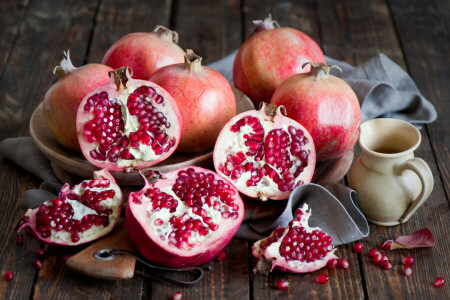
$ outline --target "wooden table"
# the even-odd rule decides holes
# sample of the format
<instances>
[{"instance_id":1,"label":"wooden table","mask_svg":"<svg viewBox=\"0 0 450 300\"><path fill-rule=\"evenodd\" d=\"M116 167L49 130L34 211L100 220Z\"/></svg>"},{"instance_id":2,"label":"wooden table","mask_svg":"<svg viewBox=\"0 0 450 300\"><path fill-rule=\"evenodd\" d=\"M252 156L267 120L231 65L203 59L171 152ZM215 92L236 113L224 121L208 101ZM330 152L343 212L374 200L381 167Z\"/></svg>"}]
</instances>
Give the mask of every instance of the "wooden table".
<instances>
[{"instance_id":1,"label":"wooden table","mask_svg":"<svg viewBox=\"0 0 450 300\"><path fill-rule=\"evenodd\" d=\"M0 5L0 106L0 140L10 137L29 135L28 124L33 111L56 78L51 72L62 57L62 50L70 49L75 66L91 62L100 62L107 48L117 39L127 33L137 31L151 31L157 23L179 31L181 47L194 49L207 63L219 59L238 47L249 35L253 27L252 20L264 18L270 12L283 25L301 29L317 41L328 56L344 60L352 64L358 64L379 53L384 53L409 72L421 91L435 106L439 114L437 121L422 128L423 141L416 155L425 159L433 171L435 185L429 200L406 224L389 228L371 225L371 235L362 241L365 247L363 254L352 253L351 245L338 247L337 255L348 259L351 268L344 270L324 270L305 275L274 272L268 278L252 274L255 261L250 253L251 243L243 240L233 240L226 249L230 255L225 262L211 262L211 268L201 284L192 288L181 288L153 283L139 276L127 281L107 281L88 278L74 273L64 266L62 254L80 251L83 247L74 249L46 247L48 255L41 270L37 271L31 267L36 249L45 246L28 236L23 247L14 242L13 228L23 212L20 207L24 190L39 187L40 180L5 159L0 159L0 240L2 244L0 251L0 298L15 299L148 299L170 299L175 291L182 290L185 299L267 299L271 298L294 299L349 299L358 298L381 299L450 299L450 283L437 290L432 284L436 277L442 276L450 280L450 245L447 231L449 227L450 164L448 149L450 78L449 66L450 2L445 0L421 1L394 0L348 1L307 0L301 1L224 0L220 1L177 1L101 0L97 1L53 0L1 0ZM436 242L435 248L393 251L388 254L395 267L387 272L373 265L367 254L368 249L379 245L382 240L410 233L425 227L431 228ZM408 278L401 274L401 257L410 255L416 258L412 276ZM279 291L274 288L274 283L281 278L289 280L289 290ZM314 283L315 276L328 272L331 281L324 285ZM5 270L14 270L15 279L8 283L2 279Z\"/></svg>"}]
</instances>

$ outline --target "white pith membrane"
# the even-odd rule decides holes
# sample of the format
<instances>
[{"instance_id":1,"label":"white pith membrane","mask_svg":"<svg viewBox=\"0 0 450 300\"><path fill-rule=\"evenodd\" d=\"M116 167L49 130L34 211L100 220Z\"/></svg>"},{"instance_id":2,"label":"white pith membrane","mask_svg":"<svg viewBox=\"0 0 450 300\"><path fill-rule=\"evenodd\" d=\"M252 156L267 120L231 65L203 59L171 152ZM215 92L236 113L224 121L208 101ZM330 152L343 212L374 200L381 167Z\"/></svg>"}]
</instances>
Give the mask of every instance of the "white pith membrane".
<instances>
[{"instance_id":1,"label":"white pith membrane","mask_svg":"<svg viewBox=\"0 0 450 300\"><path fill-rule=\"evenodd\" d=\"M308 262L303 256L301 260L289 258L281 254L282 251L283 241L293 227L304 228L306 233L310 234L315 231L320 234L324 234L319 227L308 227L308 221L311 215L311 210L308 211L308 205L304 204L302 208L297 210L297 218L291 221L286 228L279 227L274 230L269 237L258 241L253 245L252 250L254 256L260 259L257 268L261 267L259 264L261 262L269 264L269 266L262 266L263 269L269 267L265 271L258 269L261 272L271 271L276 267L286 271L302 273L315 271L325 266L330 259L337 258L334 253L335 249L330 244L328 252L321 258L314 260ZM304 245L296 245L304 252L310 245L306 245L306 241ZM312 238L312 241L316 243L320 240ZM307 252L314 248L311 246ZM298 220L298 215L301 215L300 220ZM277 231L282 232L282 234L277 234ZM328 236L330 243L332 238ZM270 240L275 238L275 242ZM260 247L263 243L264 247ZM301 214L298 213L300 209Z\"/></svg>"},{"instance_id":2,"label":"white pith membrane","mask_svg":"<svg viewBox=\"0 0 450 300\"><path fill-rule=\"evenodd\" d=\"M32 226L37 236L47 242L65 245L76 245L93 240L111 231L116 223L120 213L122 200L122 194L120 189L115 182L113 177L108 173L106 176L105 169L94 173L94 179L84 181L70 189L69 184L65 184L62 188L57 198L45 202L35 209L29 209L25 214L27 221L19 228L19 232L24 226ZM101 193L105 194L105 200L100 200L98 203L102 210L100 213L90 207L90 203L83 203L74 199L78 197L83 200L82 195L89 192L96 193L97 197ZM86 226L86 222L93 222L90 228L83 231L74 230L78 237L78 241L73 241L73 233L66 231L66 228L59 226L64 219L69 221L74 220L79 221L78 225L73 226ZM59 213L65 213L65 218L53 217L49 225L43 234L39 229L40 224L43 224L43 219L52 214L54 201L61 201ZM84 217L89 218L102 218L102 222L97 225L94 220L87 221ZM39 212L45 208L51 209L41 214L44 216L38 217ZM107 191L114 191L114 195L110 198ZM66 204L67 210L63 211Z\"/></svg>"},{"instance_id":3,"label":"white pith membrane","mask_svg":"<svg viewBox=\"0 0 450 300\"><path fill-rule=\"evenodd\" d=\"M214 203L210 206L205 198L211 195L200 196L204 205L186 206L186 197L182 198L178 197L174 187L181 176L170 176L159 180L153 187L150 183L141 192L130 195L129 204L134 216L145 229L148 235L162 247L171 252L180 253L185 256L190 256L203 251L216 243L217 238L227 233L231 226L235 226L242 221L244 209L238 191L226 181L221 180L219 176L214 175L214 180L225 185L222 190L232 190L231 203L221 197L212 197ZM200 172L196 170L195 174L215 174L204 169ZM195 222L200 223L200 230L193 225L187 225ZM189 172L189 168L183 168L175 172ZM171 208L159 208L164 202ZM176 219L180 219L180 227L175 226ZM193 191L198 192L198 189L186 190L186 194ZM180 190L184 190L187 185L181 184ZM199 208L198 213L193 213L197 206ZM163 195L164 198L157 199L157 195ZM197 180L197 182L207 182L206 178L204 181ZM200 209L205 210L203 215ZM179 239L186 234L185 238ZM209 217L210 221L205 222Z\"/></svg>"},{"instance_id":4,"label":"white pith membrane","mask_svg":"<svg viewBox=\"0 0 450 300\"><path fill-rule=\"evenodd\" d=\"M263 106L260 111L260 116L244 113L233 118L225 126L220 135L214 151L214 162L217 172L226 178L242 192L252 197L257 197L262 200L275 199L286 199L295 187L311 180L315 166L315 149L310 134L298 123L281 115L278 108L276 115L272 118L263 115L265 107ZM233 126L237 126L241 121L250 118L259 119L264 135L261 142L261 154L253 154L252 145L255 135L262 134L254 130L251 125L246 124L239 127L239 131L232 131ZM274 162L281 155L288 155L292 164L287 170L280 167L279 163L270 163L266 161L267 156L265 152L273 149ZM272 142L267 142L269 134L277 138L288 135L287 148ZM306 159L293 154L291 147L294 141L301 144L297 151L304 151ZM269 172L275 172L279 176L278 183L272 179ZM237 168L241 168L242 172L236 176L233 172L236 172ZM265 142L273 148L265 149ZM239 156L246 158L240 163ZM252 164L251 168L247 169L248 162ZM296 173L300 167L304 169ZM276 147L281 147L277 152ZM265 175L260 171L265 170ZM286 120L280 121L280 117Z\"/></svg>"},{"instance_id":5,"label":"white pith membrane","mask_svg":"<svg viewBox=\"0 0 450 300\"><path fill-rule=\"evenodd\" d=\"M143 80L128 79L125 89L108 93L105 91L106 87L100 87L90 94L86 101L82 102L79 112L83 112L83 120L81 138L84 142L90 144L89 149L82 149L86 157L96 162L99 167L106 167L101 163L112 162L118 167L110 169L115 171L130 168L143 168L138 165L143 162L159 161L162 156L166 157L175 150L180 130L177 116L167 97L167 93L163 92L155 85ZM120 116L117 115L116 105L120 105ZM104 110L96 116L98 108ZM100 130L98 137L94 132ZM94 118L101 121L94 122ZM103 102L105 98L109 102ZM151 163L143 167L149 167ZM107 106L106 110L102 107ZM120 119L119 123L115 120Z\"/></svg>"}]
</instances>

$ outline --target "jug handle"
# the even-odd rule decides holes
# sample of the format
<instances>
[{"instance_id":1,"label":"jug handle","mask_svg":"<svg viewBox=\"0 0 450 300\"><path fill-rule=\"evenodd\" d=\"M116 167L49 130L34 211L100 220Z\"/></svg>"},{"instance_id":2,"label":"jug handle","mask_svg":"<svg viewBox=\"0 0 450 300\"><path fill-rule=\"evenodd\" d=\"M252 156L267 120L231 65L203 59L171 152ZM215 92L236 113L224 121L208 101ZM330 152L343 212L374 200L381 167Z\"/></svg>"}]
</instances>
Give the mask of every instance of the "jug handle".
<instances>
[{"instance_id":1,"label":"jug handle","mask_svg":"<svg viewBox=\"0 0 450 300\"><path fill-rule=\"evenodd\" d=\"M427 163L423 159L415 157L409 160L404 163L401 167L401 171L410 170L416 173L420 179L422 186L421 192L417 198L412 202L407 210L400 219L401 224L402 223L406 222L427 199L431 193L434 183L433 176L429 167Z\"/></svg>"}]
</instances>

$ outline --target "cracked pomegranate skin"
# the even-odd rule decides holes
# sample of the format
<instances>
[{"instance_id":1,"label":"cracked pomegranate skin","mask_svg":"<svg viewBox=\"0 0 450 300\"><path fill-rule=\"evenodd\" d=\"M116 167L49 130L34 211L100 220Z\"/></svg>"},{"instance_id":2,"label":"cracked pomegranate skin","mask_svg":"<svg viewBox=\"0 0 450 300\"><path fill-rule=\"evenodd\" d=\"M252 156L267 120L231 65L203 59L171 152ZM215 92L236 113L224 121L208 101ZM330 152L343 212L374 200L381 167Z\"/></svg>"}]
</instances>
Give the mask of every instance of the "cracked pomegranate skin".
<instances>
[{"instance_id":1,"label":"cracked pomegranate skin","mask_svg":"<svg viewBox=\"0 0 450 300\"><path fill-rule=\"evenodd\" d=\"M230 85L226 79L218 72L210 68L203 66L198 66L199 71L189 71L184 64L175 64L159 69L148 79L162 87L171 94L179 108L183 124L181 139L177 149L180 152L198 152L205 151L213 147L220 132L223 127L236 113L236 101Z\"/></svg>"},{"instance_id":2,"label":"cracked pomegranate skin","mask_svg":"<svg viewBox=\"0 0 450 300\"><path fill-rule=\"evenodd\" d=\"M301 31L292 28L282 27L283 28L270 29L259 32L255 34L242 45L237 53L233 68L233 80L236 87L251 98L256 107L262 102L269 102L275 90L284 80L293 75L310 71L309 65L305 69L301 68L303 64L310 61L325 62L324 56L322 51L315 41Z\"/></svg>"},{"instance_id":3,"label":"cracked pomegranate skin","mask_svg":"<svg viewBox=\"0 0 450 300\"><path fill-rule=\"evenodd\" d=\"M85 96L92 90L108 82L109 78L108 72L112 70L110 67L99 64L89 64L77 68L56 82L47 92L44 98L43 105L43 114L48 127L59 144L69 150L76 152L81 151L78 141L76 130L76 117L79 105Z\"/></svg>"},{"instance_id":4,"label":"cracked pomegranate skin","mask_svg":"<svg viewBox=\"0 0 450 300\"><path fill-rule=\"evenodd\" d=\"M283 105L287 111L287 116L295 120L304 126L309 132L313 138L316 148L317 160L322 161L339 157L346 151L353 148L359 136L359 127L361 118L359 102L353 90L341 79L331 75L323 79L316 79L315 76L307 74L299 74L290 77L279 86L273 96L271 102L274 105Z\"/></svg>"}]
</instances>

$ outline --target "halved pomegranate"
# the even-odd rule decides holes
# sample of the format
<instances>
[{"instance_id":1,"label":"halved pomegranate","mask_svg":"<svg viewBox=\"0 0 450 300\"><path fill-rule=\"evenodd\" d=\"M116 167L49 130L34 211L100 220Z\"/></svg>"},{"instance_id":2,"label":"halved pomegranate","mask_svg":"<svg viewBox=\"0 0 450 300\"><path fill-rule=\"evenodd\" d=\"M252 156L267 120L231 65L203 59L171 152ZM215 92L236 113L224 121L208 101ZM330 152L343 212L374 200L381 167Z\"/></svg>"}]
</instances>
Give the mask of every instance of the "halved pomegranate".
<instances>
[{"instance_id":1,"label":"halved pomegranate","mask_svg":"<svg viewBox=\"0 0 450 300\"><path fill-rule=\"evenodd\" d=\"M219 135L215 146L213 158L215 168L219 174L226 178L230 179L231 183L242 193L252 198L280 200L288 198L293 189L297 186L311 181L315 167L316 157L314 143L310 134L301 124L285 116L284 106L277 107L269 104L263 104L259 111L254 110L242 113L231 119L224 127Z\"/></svg>"},{"instance_id":2,"label":"halved pomegranate","mask_svg":"<svg viewBox=\"0 0 450 300\"><path fill-rule=\"evenodd\" d=\"M237 190L228 182L212 171L196 167L186 167L164 174L162 178L152 177L150 182L145 178L145 187L140 191L130 193L127 207L126 222L130 238L142 255L152 262L163 265L177 267L198 265L213 260L231 240L243 220L244 206Z\"/></svg>"},{"instance_id":3,"label":"halved pomegranate","mask_svg":"<svg viewBox=\"0 0 450 300\"><path fill-rule=\"evenodd\" d=\"M174 152L180 140L182 125L181 117L175 102L168 92L157 85L148 81L131 79L130 68L120 68L110 73L110 82L96 89L87 95L80 104L77 115L77 134L83 154L89 162L101 168L107 168L111 171L117 171L129 169L143 169L151 166L165 159Z\"/></svg>"},{"instance_id":4,"label":"halved pomegranate","mask_svg":"<svg viewBox=\"0 0 450 300\"><path fill-rule=\"evenodd\" d=\"M21 221L18 231L29 227L36 237L43 242L51 244L62 245L79 245L99 238L111 232L119 218L123 199L121 190L114 179L106 169L94 172L94 179L90 180L86 180L75 186L71 189L69 184L65 184L62 188L57 198L45 202L36 208L27 210Z\"/></svg>"},{"instance_id":5,"label":"halved pomegranate","mask_svg":"<svg viewBox=\"0 0 450 300\"><path fill-rule=\"evenodd\" d=\"M290 222L287 228L277 227L269 237L258 241L253 245L252 250L253 255L259 259L254 271L266 274L276 268L289 272L298 273L303 273L312 272L325 267L330 260L338 258L334 254L335 250L331 244L333 239L326 234L319 228L312 228L308 226L308 221L311 215L311 210L308 211L308 205L304 204L302 208L297 209L296 214L296 218Z\"/></svg>"}]
</instances>

